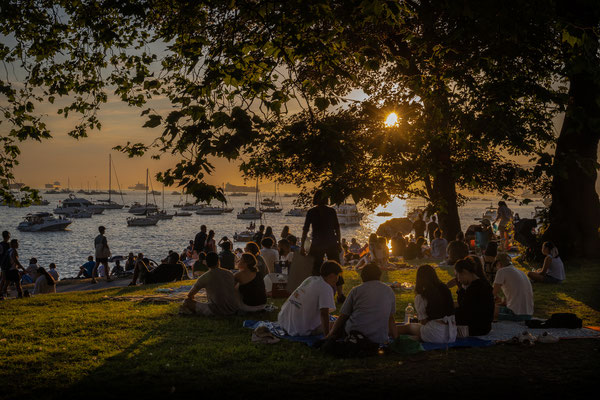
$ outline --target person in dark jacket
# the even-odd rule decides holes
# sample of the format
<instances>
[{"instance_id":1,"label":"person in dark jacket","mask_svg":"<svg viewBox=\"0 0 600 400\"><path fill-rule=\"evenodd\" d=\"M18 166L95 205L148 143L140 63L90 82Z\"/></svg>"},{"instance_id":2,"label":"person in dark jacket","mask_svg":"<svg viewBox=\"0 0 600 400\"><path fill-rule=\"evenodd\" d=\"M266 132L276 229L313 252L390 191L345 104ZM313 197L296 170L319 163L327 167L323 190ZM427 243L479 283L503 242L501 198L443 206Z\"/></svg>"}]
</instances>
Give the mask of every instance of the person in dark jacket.
<instances>
[{"instance_id":1,"label":"person in dark jacket","mask_svg":"<svg viewBox=\"0 0 600 400\"><path fill-rule=\"evenodd\" d=\"M458 300L458 306L455 311L455 315L458 333L458 337L487 335L491 330L491 325L493 320L495 307L492 287L486 280L479 277L476 265L471 260L465 259L455 262L455 271L459 286L457 294Z\"/></svg>"}]
</instances>

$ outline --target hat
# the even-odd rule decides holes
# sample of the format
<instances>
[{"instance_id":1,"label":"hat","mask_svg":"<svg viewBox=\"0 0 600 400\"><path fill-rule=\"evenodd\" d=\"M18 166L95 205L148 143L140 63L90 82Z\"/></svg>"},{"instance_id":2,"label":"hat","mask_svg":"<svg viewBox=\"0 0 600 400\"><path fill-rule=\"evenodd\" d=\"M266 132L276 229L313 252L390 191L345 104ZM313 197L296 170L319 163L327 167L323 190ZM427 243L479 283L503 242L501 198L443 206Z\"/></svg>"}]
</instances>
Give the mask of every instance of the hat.
<instances>
[{"instance_id":1,"label":"hat","mask_svg":"<svg viewBox=\"0 0 600 400\"><path fill-rule=\"evenodd\" d=\"M495 260L496 262L500 262L503 265L501 266L506 266L512 264L512 260L510 256L506 253L500 253L496 256Z\"/></svg>"}]
</instances>

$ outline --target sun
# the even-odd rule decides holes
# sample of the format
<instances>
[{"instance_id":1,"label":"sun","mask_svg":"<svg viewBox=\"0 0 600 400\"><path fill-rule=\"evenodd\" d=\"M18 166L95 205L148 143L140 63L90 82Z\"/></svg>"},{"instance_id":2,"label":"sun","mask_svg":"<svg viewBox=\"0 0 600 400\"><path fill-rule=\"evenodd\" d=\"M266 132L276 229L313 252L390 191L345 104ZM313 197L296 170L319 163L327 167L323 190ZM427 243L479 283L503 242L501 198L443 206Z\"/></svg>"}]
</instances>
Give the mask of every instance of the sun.
<instances>
[{"instance_id":1,"label":"sun","mask_svg":"<svg viewBox=\"0 0 600 400\"><path fill-rule=\"evenodd\" d=\"M385 121L385 126L388 127L392 127L398 125L398 122L399 118L397 114L393 112L387 116L387 117Z\"/></svg>"}]
</instances>

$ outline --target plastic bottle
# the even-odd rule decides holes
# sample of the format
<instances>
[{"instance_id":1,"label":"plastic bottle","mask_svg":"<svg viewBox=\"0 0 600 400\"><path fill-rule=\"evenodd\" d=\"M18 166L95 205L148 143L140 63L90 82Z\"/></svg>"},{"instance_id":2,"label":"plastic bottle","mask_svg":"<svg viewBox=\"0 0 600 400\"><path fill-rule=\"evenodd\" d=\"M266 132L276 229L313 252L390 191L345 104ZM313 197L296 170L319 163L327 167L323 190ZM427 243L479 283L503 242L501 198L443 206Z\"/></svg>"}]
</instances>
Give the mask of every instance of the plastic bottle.
<instances>
[{"instance_id":1,"label":"plastic bottle","mask_svg":"<svg viewBox=\"0 0 600 400\"><path fill-rule=\"evenodd\" d=\"M411 303L409 303L405 310L405 312L404 323L406 324L410 323L412 317L413 319L415 312L415 311Z\"/></svg>"}]
</instances>

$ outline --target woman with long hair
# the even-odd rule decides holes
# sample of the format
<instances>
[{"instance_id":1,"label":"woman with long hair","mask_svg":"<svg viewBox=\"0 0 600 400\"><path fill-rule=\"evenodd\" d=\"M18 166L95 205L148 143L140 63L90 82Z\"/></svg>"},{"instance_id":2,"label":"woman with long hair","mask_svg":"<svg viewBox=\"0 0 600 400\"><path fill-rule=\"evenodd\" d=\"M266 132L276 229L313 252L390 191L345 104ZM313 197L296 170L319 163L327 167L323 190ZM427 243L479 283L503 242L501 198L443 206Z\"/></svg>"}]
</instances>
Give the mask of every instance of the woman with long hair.
<instances>
[{"instance_id":1,"label":"woman with long hair","mask_svg":"<svg viewBox=\"0 0 600 400\"><path fill-rule=\"evenodd\" d=\"M290 229L287 225L283 227L281 234L281 239L287 239L287 238L290 234Z\"/></svg>"},{"instance_id":2,"label":"woman with long hair","mask_svg":"<svg viewBox=\"0 0 600 400\"><path fill-rule=\"evenodd\" d=\"M454 314L454 305L451 292L445 284L440 281L433 267L429 265L422 265L417 269L415 291L416 295L414 300L419 323L410 323L398 327L398 333L412 335L425 342L436 343L448 343L456 341L457 329Z\"/></svg>"},{"instance_id":3,"label":"woman with long hair","mask_svg":"<svg viewBox=\"0 0 600 400\"><path fill-rule=\"evenodd\" d=\"M455 311L456 321L459 337L484 335L490 332L494 315L495 305L492 287L486 280L480 277L481 272L476 264L468 258L465 258L456 262L455 267L456 281L457 279L459 289L457 293L458 299L458 307Z\"/></svg>"},{"instance_id":4,"label":"woman with long hair","mask_svg":"<svg viewBox=\"0 0 600 400\"><path fill-rule=\"evenodd\" d=\"M547 240L542 247L542 253L546 256L542 268L528 273L528 277L535 282L546 283L561 283L565 278L565 274L564 265L559 255L557 247L551 242Z\"/></svg>"},{"instance_id":5,"label":"woman with long hair","mask_svg":"<svg viewBox=\"0 0 600 400\"><path fill-rule=\"evenodd\" d=\"M257 267L257 261L253 254L247 253L243 253L238 261L237 266L238 272L233 276L241 299L240 309L244 311L251 312L259 311L263 310L267 302L267 298L264 280Z\"/></svg>"},{"instance_id":6,"label":"woman with long hair","mask_svg":"<svg viewBox=\"0 0 600 400\"><path fill-rule=\"evenodd\" d=\"M206 247L206 253L213 252L217 252L216 242L214 238L215 234L214 230L210 230L207 237L206 242L205 249Z\"/></svg>"},{"instance_id":7,"label":"woman with long hair","mask_svg":"<svg viewBox=\"0 0 600 400\"><path fill-rule=\"evenodd\" d=\"M36 270L37 276L33 292L33 294L37 294L56 293L56 284L54 278L47 272L45 268L40 267Z\"/></svg>"}]
</instances>

